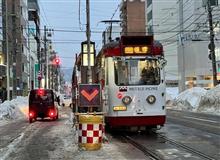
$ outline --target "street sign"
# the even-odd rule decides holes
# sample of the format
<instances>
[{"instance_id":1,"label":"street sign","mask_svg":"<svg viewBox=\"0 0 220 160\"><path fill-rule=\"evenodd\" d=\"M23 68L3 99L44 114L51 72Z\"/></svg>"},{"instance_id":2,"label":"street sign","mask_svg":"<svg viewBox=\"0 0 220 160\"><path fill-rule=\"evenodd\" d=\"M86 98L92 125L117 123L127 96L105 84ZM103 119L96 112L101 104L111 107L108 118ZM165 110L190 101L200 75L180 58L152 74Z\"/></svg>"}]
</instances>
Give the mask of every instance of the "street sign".
<instances>
[{"instance_id":1,"label":"street sign","mask_svg":"<svg viewBox=\"0 0 220 160\"><path fill-rule=\"evenodd\" d=\"M100 87L101 88L100 84L80 84L79 87L79 106L82 107L100 107L101 105L101 91Z\"/></svg>"},{"instance_id":2,"label":"street sign","mask_svg":"<svg viewBox=\"0 0 220 160\"><path fill-rule=\"evenodd\" d=\"M35 64L35 70L34 68L35 72L35 80L34 84L35 88L37 88L39 83L38 76L39 71L40 69L40 65L39 64Z\"/></svg>"}]
</instances>

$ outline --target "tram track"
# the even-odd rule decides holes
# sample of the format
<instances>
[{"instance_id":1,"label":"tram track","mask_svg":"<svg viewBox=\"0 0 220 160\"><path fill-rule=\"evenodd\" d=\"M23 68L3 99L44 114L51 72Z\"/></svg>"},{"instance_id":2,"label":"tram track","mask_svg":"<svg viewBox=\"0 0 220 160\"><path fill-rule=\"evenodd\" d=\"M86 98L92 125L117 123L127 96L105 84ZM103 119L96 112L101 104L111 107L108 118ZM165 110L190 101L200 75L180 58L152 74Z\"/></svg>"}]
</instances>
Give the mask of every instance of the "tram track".
<instances>
[{"instance_id":1,"label":"tram track","mask_svg":"<svg viewBox=\"0 0 220 160\"><path fill-rule=\"evenodd\" d=\"M191 153L205 159L210 160L216 160L216 159L199 151L192 148L188 146L176 141L166 137L167 136L161 135L163 134L158 133L155 131L154 133L158 135L159 137L163 139L170 144L180 148L182 148Z\"/></svg>"},{"instance_id":2,"label":"tram track","mask_svg":"<svg viewBox=\"0 0 220 160\"><path fill-rule=\"evenodd\" d=\"M139 143L129 136L127 135L123 135L122 137L125 141L126 139L126 142L131 144L135 147L141 151L149 158L153 160L163 160L163 158L156 153L156 152L151 149L150 149Z\"/></svg>"},{"instance_id":3,"label":"tram track","mask_svg":"<svg viewBox=\"0 0 220 160\"><path fill-rule=\"evenodd\" d=\"M123 135L122 138L127 141L126 142L131 144L135 147L141 151L149 158L155 160L163 160L165 159L164 156L160 155L156 150L151 147L147 147L143 144L140 143L136 140L130 136L126 135ZM152 133L154 133L157 134L159 138L165 140L166 143L170 143L169 144L178 148L181 148L190 153L199 157L203 159L210 160L218 160L214 158L197 150L186 145L166 137L167 136L165 136L161 134L156 132L156 131Z\"/></svg>"}]
</instances>

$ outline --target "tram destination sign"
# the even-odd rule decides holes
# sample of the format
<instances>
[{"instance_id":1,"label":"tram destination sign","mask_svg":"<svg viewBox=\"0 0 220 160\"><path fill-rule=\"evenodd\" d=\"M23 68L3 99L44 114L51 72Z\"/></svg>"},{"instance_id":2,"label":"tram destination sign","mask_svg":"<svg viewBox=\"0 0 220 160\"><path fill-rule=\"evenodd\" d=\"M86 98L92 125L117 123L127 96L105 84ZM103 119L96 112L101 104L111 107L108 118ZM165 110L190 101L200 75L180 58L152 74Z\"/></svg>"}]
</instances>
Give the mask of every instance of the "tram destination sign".
<instances>
[{"instance_id":1,"label":"tram destination sign","mask_svg":"<svg viewBox=\"0 0 220 160\"><path fill-rule=\"evenodd\" d=\"M100 84L79 84L79 106L82 107L100 107L101 105L101 88Z\"/></svg>"},{"instance_id":2,"label":"tram destination sign","mask_svg":"<svg viewBox=\"0 0 220 160\"><path fill-rule=\"evenodd\" d=\"M131 56L135 55L136 56L140 56L147 55L151 53L151 49L153 44L153 37L151 36L122 36L121 41L122 48L122 52L124 55L125 56Z\"/></svg>"}]
</instances>

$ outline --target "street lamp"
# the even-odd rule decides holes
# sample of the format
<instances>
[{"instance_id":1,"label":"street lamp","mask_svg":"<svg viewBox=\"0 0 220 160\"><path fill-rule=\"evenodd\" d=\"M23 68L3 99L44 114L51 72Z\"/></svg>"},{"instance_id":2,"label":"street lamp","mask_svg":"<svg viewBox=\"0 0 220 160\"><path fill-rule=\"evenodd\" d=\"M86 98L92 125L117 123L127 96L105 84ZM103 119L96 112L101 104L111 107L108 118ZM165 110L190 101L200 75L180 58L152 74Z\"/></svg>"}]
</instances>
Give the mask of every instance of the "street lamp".
<instances>
[{"instance_id":1,"label":"street lamp","mask_svg":"<svg viewBox=\"0 0 220 160\"><path fill-rule=\"evenodd\" d=\"M88 60L89 62L88 53L87 41L85 41L81 43L81 47L82 59L82 66L88 66L89 63ZM95 42L90 42L90 66L94 66L95 64Z\"/></svg>"}]
</instances>

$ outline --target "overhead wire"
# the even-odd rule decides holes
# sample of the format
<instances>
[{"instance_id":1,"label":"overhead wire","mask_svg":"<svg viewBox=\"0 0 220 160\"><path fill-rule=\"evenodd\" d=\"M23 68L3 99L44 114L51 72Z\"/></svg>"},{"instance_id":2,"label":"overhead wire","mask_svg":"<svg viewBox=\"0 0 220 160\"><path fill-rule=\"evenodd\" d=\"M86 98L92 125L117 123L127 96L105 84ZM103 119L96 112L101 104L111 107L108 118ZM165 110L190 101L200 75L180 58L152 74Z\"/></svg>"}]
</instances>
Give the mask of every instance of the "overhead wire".
<instances>
[{"instance_id":1,"label":"overhead wire","mask_svg":"<svg viewBox=\"0 0 220 160\"><path fill-rule=\"evenodd\" d=\"M42 11L43 11L43 15L45 16L42 16L43 20L45 23L45 25L50 26L50 24L47 18L44 8L42 4L42 0L37 1L39 2L39 5Z\"/></svg>"}]
</instances>

